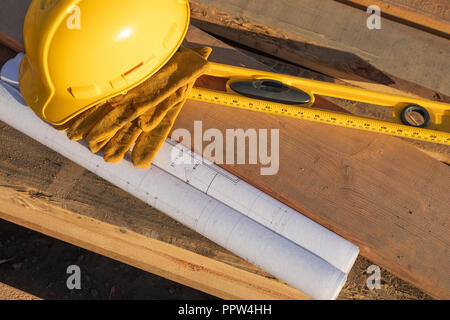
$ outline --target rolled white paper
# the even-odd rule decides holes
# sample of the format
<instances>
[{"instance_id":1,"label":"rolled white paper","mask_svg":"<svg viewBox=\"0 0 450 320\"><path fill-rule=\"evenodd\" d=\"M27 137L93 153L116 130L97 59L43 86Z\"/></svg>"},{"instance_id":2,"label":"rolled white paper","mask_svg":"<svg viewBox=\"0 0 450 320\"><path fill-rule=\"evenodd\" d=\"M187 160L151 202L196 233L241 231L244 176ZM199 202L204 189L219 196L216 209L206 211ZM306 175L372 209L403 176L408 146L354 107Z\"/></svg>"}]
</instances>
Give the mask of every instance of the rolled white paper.
<instances>
[{"instance_id":1,"label":"rolled white paper","mask_svg":"<svg viewBox=\"0 0 450 320\"><path fill-rule=\"evenodd\" d=\"M345 273L350 271L359 253L358 247L284 204L226 171L195 153L181 144L177 144L171 140L167 140L153 161L155 165L234 209L317 255Z\"/></svg>"}]
</instances>

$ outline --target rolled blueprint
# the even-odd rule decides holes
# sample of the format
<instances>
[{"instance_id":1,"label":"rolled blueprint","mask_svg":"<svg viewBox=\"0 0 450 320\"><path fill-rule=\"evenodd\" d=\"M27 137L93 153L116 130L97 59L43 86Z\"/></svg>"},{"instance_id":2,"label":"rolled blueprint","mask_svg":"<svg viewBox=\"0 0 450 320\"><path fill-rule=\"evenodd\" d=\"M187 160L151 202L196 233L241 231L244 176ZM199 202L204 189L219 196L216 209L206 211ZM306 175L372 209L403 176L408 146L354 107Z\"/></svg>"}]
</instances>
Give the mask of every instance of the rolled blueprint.
<instances>
[{"instance_id":1,"label":"rolled blueprint","mask_svg":"<svg viewBox=\"0 0 450 320\"><path fill-rule=\"evenodd\" d=\"M345 273L350 271L359 253L358 247L334 233L251 185L229 173L180 144L176 144L168 139L153 161L155 165L227 205L317 255Z\"/></svg>"},{"instance_id":2,"label":"rolled blueprint","mask_svg":"<svg viewBox=\"0 0 450 320\"><path fill-rule=\"evenodd\" d=\"M291 241L187 183L155 165L149 171L136 168L127 160L114 164L105 163L100 155L92 154L86 146L78 142L70 141L64 132L59 132L36 116L25 104L17 90L4 82L0 82L0 120L4 122L110 182L220 245L315 299L336 299L346 280L346 274L315 254Z\"/></svg>"}]
</instances>

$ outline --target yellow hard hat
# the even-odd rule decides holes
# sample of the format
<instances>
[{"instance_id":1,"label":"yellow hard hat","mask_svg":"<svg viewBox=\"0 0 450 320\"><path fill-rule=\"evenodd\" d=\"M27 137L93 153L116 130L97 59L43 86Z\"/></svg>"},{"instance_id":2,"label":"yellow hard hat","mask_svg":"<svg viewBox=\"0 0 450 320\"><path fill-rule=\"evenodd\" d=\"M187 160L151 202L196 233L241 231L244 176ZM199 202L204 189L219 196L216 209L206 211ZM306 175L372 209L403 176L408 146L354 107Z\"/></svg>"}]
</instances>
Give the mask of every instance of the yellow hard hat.
<instances>
[{"instance_id":1,"label":"yellow hard hat","mask_svg":"<svg viewBox=\"0 0 450 320\"><path fill-rule=\"evenodd\" d=\"M26 53L21 63L19 71L19 84L24 101L42 118L53 125L60 125L89 108L110 98L126 92L149 78L163 66L175 53L181 44L187 31L190 17L188 0L33 0L26 15L24 29L24 37Z\"/></svg>"}]
</instances>

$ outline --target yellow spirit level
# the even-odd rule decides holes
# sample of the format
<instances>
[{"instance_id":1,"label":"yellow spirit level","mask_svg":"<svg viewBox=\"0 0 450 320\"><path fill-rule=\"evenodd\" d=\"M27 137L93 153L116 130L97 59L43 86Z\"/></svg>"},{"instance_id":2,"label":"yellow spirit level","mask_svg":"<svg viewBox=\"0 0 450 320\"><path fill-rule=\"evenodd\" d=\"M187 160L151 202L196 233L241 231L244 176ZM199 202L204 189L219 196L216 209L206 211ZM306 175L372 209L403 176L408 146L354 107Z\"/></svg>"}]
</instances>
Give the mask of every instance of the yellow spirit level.
<instances>
[{"instance_id":1,"label":"yellow spirit level","mask_svg":"<svg viewBox=\"0 0 450 320\"><path fill-rule=\"evenodd\" d=\"M227 87L227 92L218 91L200 88L195 88L191 91L190 99L212 103L243 109L273 114L368 131L442 144L450 145L450 105L440 102L379 92L353 87L285 75L214 63L210 63L208 75L223 78L228 78ZM379 105L392 108L392 122L377 120L334 112L325 111L311 108L315 101L315 95L325 96ZM419 114L421 121L417 122L412 120L409 114L413 113Z\"/></svg>"}]
</instances>

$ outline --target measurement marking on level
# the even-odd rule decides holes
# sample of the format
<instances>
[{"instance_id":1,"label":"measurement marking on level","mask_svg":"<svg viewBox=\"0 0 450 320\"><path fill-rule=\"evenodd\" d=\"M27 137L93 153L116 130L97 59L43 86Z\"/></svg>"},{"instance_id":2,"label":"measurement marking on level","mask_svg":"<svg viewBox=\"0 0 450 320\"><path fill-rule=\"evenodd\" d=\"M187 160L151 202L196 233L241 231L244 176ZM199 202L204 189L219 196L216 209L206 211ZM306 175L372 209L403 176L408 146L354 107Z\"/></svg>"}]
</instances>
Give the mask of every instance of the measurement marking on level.
<instances>
[{"instance_id":1,"label":"measurement marking on level","mask_svg":"<svg viewBox=\"0 0 450 320\"><path fill-rule=\"evenodd\" d=\"M285 116L298 119L303 119L311 121L372 132L425 141L430 141L443 144L450 145L450 133L446 132L421 128L414 128L401 124L372 119L369 119L351 115L297 106L286 105L253 99L210 90L206 89L194 88L191 93L190 98L195 100L209 102L216 104L253 111Z\"/></svg>"}]
</instances>

